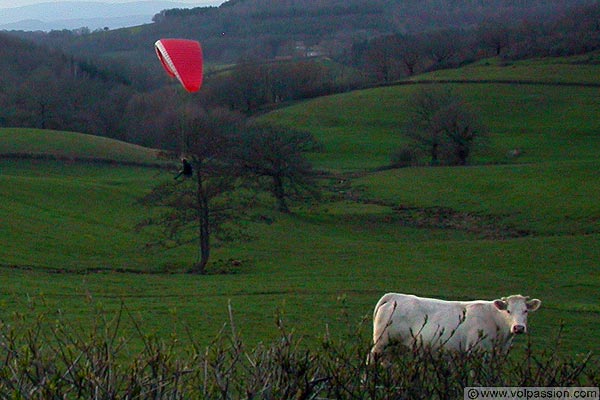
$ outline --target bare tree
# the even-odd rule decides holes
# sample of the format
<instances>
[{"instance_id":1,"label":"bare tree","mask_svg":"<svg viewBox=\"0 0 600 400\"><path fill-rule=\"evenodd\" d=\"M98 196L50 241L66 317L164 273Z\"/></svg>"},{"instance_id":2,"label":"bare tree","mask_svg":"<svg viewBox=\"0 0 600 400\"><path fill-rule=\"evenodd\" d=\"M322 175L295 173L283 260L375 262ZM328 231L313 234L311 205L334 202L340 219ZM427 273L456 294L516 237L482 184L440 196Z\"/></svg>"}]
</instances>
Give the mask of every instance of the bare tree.
<instances>
[{"instance_id":1,"label":"bare tree","mask_svg":"<svg viewBox=\"0 0 600 400\"><path fill-rule=\"evenodd\" d=\"M365 59L367 67L375 76L378 81L388 82L401 77L401 63L400 59L403 42L401 38L397 35L391 35L375 39L369 43L369 47L365 52Z\"/></svg>"},{"instance_id":2,"label":"bare tree","mask_svg":"<svg viewBox=\"0 0 600 400\"><path fill-rule=\"evenodd\" d=\"M399 57L406 70L407 75L410 76L414 75L421 62L424 57L424 45L421 38L415 35L411 36L405 36L400 38L399 49Z\"/></svg>"},{"instance_id":3,"label":"bare tree","mask_svg":"<svg viewBox=\"0 0 600 400\"><path fill-rule=\"evenodd\" d=\"M180 117L179 112L176 108L165 106L165 104L178 104L181 100L181 96L171 88L165 88L152 92L132 95L128 100L123 112L121 124L125 127L124 134L119 139L149 147L155 147L164 149L175 150L179 144L180 130L174 133L174 129L180 122Z\"/></svg>"},{"instance_id":4,"label":"bare tree","mask_svg":"<svg viewBox=\"0 0 600 400\"><path fill-rule=\"evenodd\" d=\"M481 138L485 133L485 129L475 114L465 102L460 97L456 97L439 109L436 118L436 125L444 140L444 145L443 149L446 163L452 165L466 165L471 154L475 140Z\"/></svg>"},{"instance_id":5,"label":"bare tree","mask_svg":"<svg viewBox=\"0 0 600 400\"><path fill-rule=\"evenodd\" d=\"M442 140L441 133L436 126L436 114L445 100L446 93L430 90L420 90L409 102L410 113L409 118L403 128L404 134L412 140L417 147L427 152L430 157L430 165L439 165L439 160L440 148Z\"/></svg>"},{"instance_id":6,"label":"bare tree","mask_svg":"<svg viewBox=\"0 0 600 400\"><path fill-rule=\"evenodd\" d=\"M268 125L253 124L247 130L241 139L238 155L238 163L241 173L254 178L272 194L277 201L279 211L289 213L288 199L296 194L305 193L316 194L315 175L311 165L303 154L307 151L315 149L316 143L313 137L309 133Z\"/></svg>"},{"instance_id":7,"label":"bare tree","mask_svg":"<svg viewBox=\"0 0 600 400\"><path fill-rule=\"evenodd\" d=\"M61 117L61 113L66 107L66 101L62 99L60 94L62 89L49 68L39 68L29 75L26 80L21 83L16 101L18 105L17 112L20 118L19 124L44 129L55 129L64 127Z\"/></svg>"},{"instance_id":8,"label":"bare tree","mask_svg":"<svg viewBox=\"0 0 600 400\"><path fill-rule=\"evenodd\" d=\"M463 38L460 32L452 29L443 30L432 32L425 35L425 42L424 47L425 51L431 59L432 65L429 67L433 69L447 68L456 65L461 49L465 47L462 44Z\"/></svg>"},{"instance_id":9,"label":"bare tree","mask_svg":"<svg viewBox=\"0 0 600 400\"><path fill-rule=\"evenodd\" d=\"M493 49L493 53L495 56L499 56L503 50L509 46L511 42L511 34L509 29L501 22L489 21L481 24L477 30L477 34L480 44L485 47Z\"/></svg>"},{"instance_id":10,"label":"bare tree","mask_svg":"<svg viewBox=\"0 0 600 400\"><path fill-rule=\"evenodd\" d=\"M433 87L419 90L409 103L410 115L403 129L404 134L411 139L415 146L428 154L430 158L430 165L446 164L451 165L466 165L471 154L476 140L484 136L486 131L476 114L472 112L468 104L459 96L450 90L446 90Z\"/></svg>"},{"instance_id":11,"label":"bare tree","mask_svg":"<svg viewBox=\"0 0 600 400\"><path fill-rule=\"evenodd\" d=\"M251 112L259 106L266 103L267 89L269 86L269 75L267 66L256 59L248 58L240 61L232 73L232 91L235 96L239 109L245 112Z\"/></svg>"},{"instance_id":12,"label":"bare tree","mask_svg":"<svg viewBox=\"0 0 600 400\"><path fill-rule=\"evenodd\" d=\"M243 118L237 114L222 110L200 111L194 108L187 108L181 113L179 124L175 129L174 134L180 135L184 152L183 156L191 169L184 172L182 180L163 183L154 188L143 200L144 203L165 210L158 217L143 222L140 226L157 225L163 228L164 236L160 244L177 246L188 242L198 242L199 259L190 272L204 274L210 257L211 239L220 229L226 221L230 221L240 214L233 193L236 188L236 177L234 173L232 151L234 140L243 126Z\"/></svg>"}]
</instances>

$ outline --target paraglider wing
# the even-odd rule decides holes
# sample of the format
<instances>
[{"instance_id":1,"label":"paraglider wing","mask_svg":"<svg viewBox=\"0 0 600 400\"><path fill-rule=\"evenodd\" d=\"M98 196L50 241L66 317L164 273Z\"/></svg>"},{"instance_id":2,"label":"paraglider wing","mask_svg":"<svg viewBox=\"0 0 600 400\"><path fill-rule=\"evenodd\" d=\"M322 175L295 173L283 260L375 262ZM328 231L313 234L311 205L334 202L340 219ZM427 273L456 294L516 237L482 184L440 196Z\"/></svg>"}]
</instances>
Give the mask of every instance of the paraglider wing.
<instances>
[{"instance_id":1,"label":"paraglider wing","mask_svg":"<svg viewBox=\"0 0 600 400\"><path fill-rule=\"evenodd\" d=\"M160 39L155 44L156 53L164 68L169 75L177 78L188 92L195 92L199 90L202 84L203 70L203 61L202 50L199 42L193 40L181 39Z\"/></svg>"}]
</instances>

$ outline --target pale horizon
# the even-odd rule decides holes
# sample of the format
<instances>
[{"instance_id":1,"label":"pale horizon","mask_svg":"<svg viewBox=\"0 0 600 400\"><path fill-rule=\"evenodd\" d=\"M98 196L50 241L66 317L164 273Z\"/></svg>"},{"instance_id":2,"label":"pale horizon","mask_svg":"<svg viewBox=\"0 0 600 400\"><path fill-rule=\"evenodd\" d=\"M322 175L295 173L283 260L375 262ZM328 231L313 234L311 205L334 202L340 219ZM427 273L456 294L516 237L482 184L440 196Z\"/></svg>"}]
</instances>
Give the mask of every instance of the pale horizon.
<instances>
[{"instance_id":1,"label":"pale horizon","mask_svg":"<svg viewBox=\"0 0 600 400\"><path fill-rule=\"evenodd\" d=\"M75 2L104 3L110 3L114 4L125 3L130 3L142 1L147 1L145 0L0 0L0 9L7 9L16 8L38 4L70 2ZM183 3L188 4L192 7L199 6L217 6L225 2L227 0L165 0L175 3Z\"/></svg>"}]
</instances>

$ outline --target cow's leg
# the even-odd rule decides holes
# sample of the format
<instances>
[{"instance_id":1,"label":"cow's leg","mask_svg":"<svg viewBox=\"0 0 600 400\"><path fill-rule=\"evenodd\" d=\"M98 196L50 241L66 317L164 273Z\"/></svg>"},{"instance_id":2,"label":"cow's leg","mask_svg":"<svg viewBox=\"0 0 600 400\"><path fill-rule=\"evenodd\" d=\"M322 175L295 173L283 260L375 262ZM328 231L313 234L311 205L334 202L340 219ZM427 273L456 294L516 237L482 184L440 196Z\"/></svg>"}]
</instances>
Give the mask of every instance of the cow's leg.
<instances>
[{"instance_id":1,"label":"cow's leg","mask_svg":"<svg viewBox=\"0 0 600 400\"><path fill-rule=\"evenodd\" d=\"M384 349L388 344L390 340L390 328L393 322L392 318L398 304L394 301L392 304L388 303L381 305L376 314L374 319L373 330L373 345L367 360L368 365L375 362L380 358Z\"/></svg>"},{"instance_id":2,"label":"cow's leg","mask_svg":"<svg viewBox=\"0 0 600 400\"><path fill-rule=\"evenodd\" d=\"M389 342L389 337L385 333L380 338L372 347L369 355L367 359L367 364L376 363L380 358L383 352L383 350Z\"/></svg>"}]
</instances>

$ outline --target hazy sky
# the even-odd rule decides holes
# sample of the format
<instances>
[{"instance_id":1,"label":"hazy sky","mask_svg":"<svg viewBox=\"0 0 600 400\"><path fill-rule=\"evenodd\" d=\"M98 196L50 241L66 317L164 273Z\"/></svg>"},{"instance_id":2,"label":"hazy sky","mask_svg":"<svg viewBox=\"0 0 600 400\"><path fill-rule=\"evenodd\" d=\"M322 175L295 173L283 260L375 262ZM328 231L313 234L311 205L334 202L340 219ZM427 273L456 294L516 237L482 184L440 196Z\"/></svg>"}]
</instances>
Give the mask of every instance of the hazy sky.
<instances>
[{"instance_id":1,"label":"hazy sky","mask_svg":"<svg viewBox=\"0 0 600 400\"><path fill-rule=\"evenodd\" d=\"M0 0L0 8L11 8L40 3L49 3L66 1L75 2L91 1L95 2L116 3L123 3L137 1L145 1L143 0ZM212 5L216 6L222 4L226 0L166 0L178 3L186 3L191 5L189 6L208 6Z\"/></svg>"}]
</instances>

